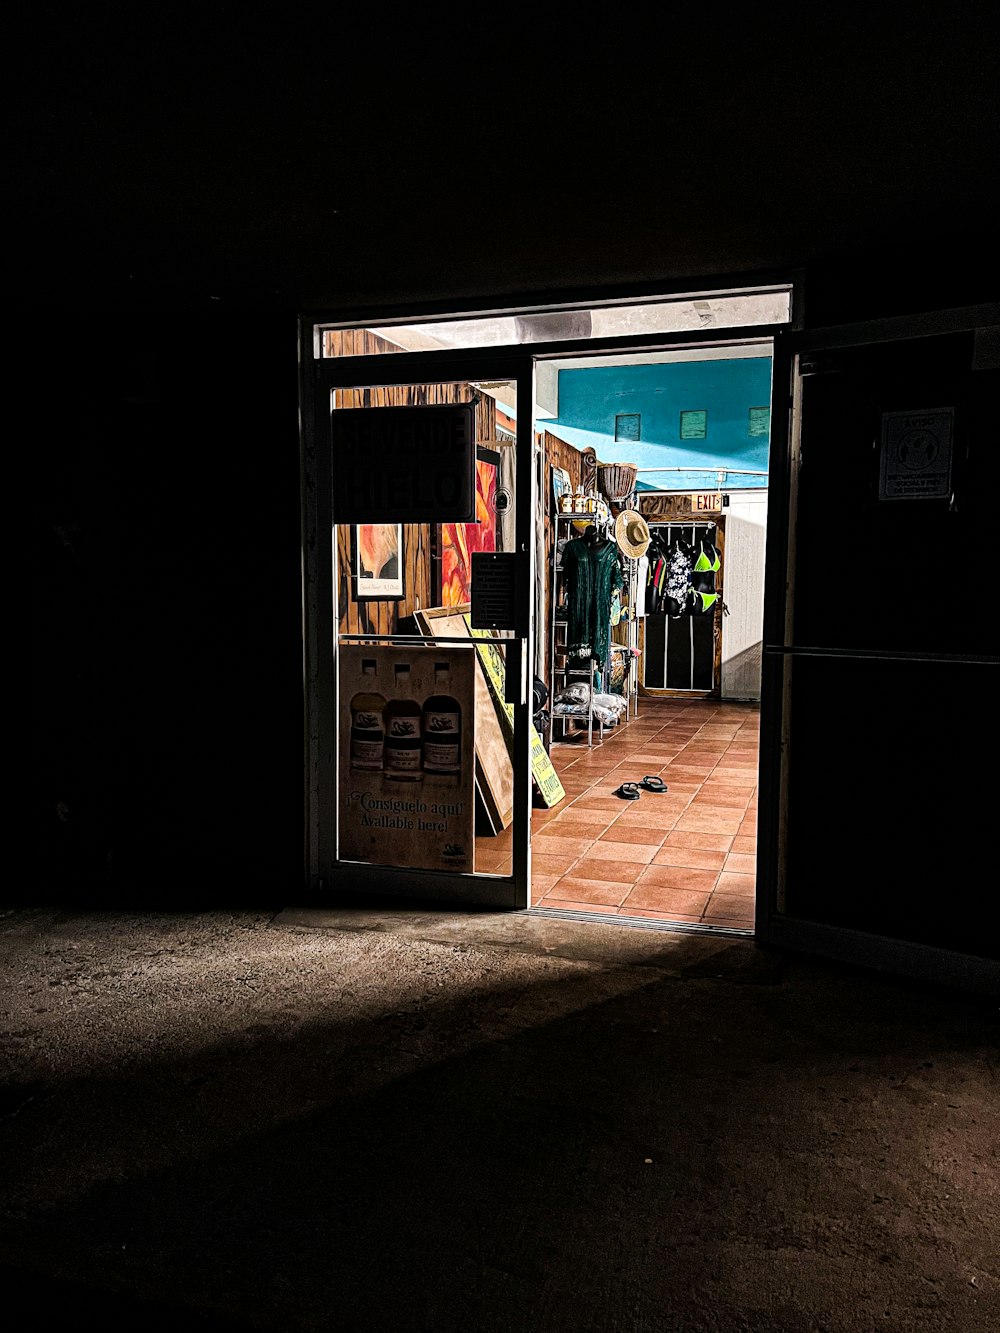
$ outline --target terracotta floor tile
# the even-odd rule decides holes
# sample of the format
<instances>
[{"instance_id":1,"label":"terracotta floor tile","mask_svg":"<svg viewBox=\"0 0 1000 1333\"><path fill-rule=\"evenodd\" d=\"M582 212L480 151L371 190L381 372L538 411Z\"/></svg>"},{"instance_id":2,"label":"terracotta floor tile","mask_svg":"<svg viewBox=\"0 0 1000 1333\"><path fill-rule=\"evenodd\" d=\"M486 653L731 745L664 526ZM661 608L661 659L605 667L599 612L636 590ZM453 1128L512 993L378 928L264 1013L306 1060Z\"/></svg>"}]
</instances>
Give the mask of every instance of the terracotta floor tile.
<instances>
[{"instance_id":1,"label":"terracotta floor tile","mask_svg":"<svg viewBox=\"0 0 1000 1333\"><path fill-rule=\"evenodd\" d=\"M746 835L737 835L733 841L731 849L734 853L756 855L757 849L757 838Z\"/></svg>"},{"instance_id":2,"label":"terracotta floor tile","mask_svg":"<svg viewBox=\"0 0 1000 1333\"><path fill-rule=\"evenodd\" d=\"M669 833L664 846L685 847L724 852L728 851L733 841L732 835L716 832L681 830L675 829Z\"/></svg>"},{"instance_id":3,"label":"terracotta floor tile","mask_svg":"<svg viewBox=\"0 0 1000 1333\"><path fill-rule=\"evenodd\" d=\"M674 889L652 883L645 883L636 886L621 905L625 914L635 910L651 910L668 913L682 913L687 916L695 917L703 912L709 900L709 894L693 890Z\"/></svg>"},{"instance_id":4,"label":"terracotta floor tile","mask_svg":"<svg viewBox=\"0 0 1000 1333\"><path fill-rule=\"evenodd\" d=\"M603 833L595 846L599 848L607 841L626 841L649 845L658 848L667 835L667 829L661 825L645 825L632 822L624 824L619 820Z\"/></svg>"},{"instance_id":5,"label":"terracotta floor tile","mask_svg":"<svg viewBox=\"0 0 1000 1333\"><path fill-rule=\"evenodd\" d=\"M731 873L727 869L720 876L716 891L727 895L753 898L755 894L755 874Z\"/></svg>"},{"instance_id":6,"label":"terracotta floor tile","mask_svg":"<svg viewBox=\"0 0 1000 1333\"><path fill-rule=\"evenodd\" d=\"M714 870L658 864L654 864L645 868L641 875L637 877L637 886L649 886L709 894L714 889L719 873Z\"/></svg>"},{"instance_id":7,"label":"terracotta floor tile","mask_svg":"<svg viewBox=\"0 0 1000 1333\"><path fill-rule=\"evenodd\" d=\"M717 872L721 871L726 860L726 853L689 847L663 846L653 858L653 864L708 870Z\"/></svg>"},{"instance_id":8,"label":"terracotta floor tile","mask_svg":"<svg viewBox=\"0 0 1000 1333\"><path fill-rule=\"evenodd\" d=\"M705 917L709 918L722 916L730 919L745 920L752 923L753 917L753 899L742 896L717 892L713 894L705 910Z\"/></svg>"},{"instance_id":9,"label":"terracotta floor tile","mask_svg":"<svg viewBox=\"0 0 1000 1333\"><path fill-rule=\"evenodd\" d=\"M542 834L532 839L533 858L538 855L551 856L559 856L571 859L575 859L585 854L594 843L594 838Z\"/></svg>"},{"instance_id":10,"label":"terracotta floor tile","mask_svg":"<svg viewBox=\"0 0 1000 1333\"><path fill-rule=\"evenodd\" d=\"M733 830L734 834L738 831L740 822L744 819L745 812L742 807L734 807L717 804L707 797L702 800L695 799L688 808L686 813L692 816L716 816L727 821L726 830L735 820L736 826Z\"/></svg>"},{"instance_id":11,"label":"terracotta floor tile","mask_svg":"<svg viewBox=\"0 0 1000 1333\"><path fill-rule=\"evenodd\" d=\"M570 867L570 859L566 855L555 853L549 855L542 853L538 854L533 851L532 856L532 868L540 873L563 875Z\"/></svg>"},{"instance_id":12,"label":"terracotta floor tile","mask_svg":"<svg viewBox=\"0 0 1000 1333\"><path fill-rule=\"evenodd\" d=\"M661 776L668 782L673 778L678 781L692 782L699 785L708 775L712 771L709 767L679 764L673 761L661 769Z\"/></svg>"},{"instance_id":13,"label":"terracotta floor tile","mask_svg":"<svg viewBox=\"0 0 1000 1333\"><path fill-rule=\"evenodd\" d=\"M613 796L609 797L598 797L582 796L573 802L573 808L578 811L582 810L606 813L620 811L622 804L622 800Z\"/></svg>"},{"instance_id":14,"label":"terracotta floor tile","mask_svg":"<svg viewBox=\"0 0 1000 1333\"><path fill-rule=\"evenodd\" d=\"M737 810L742 816L746 810L748 797L732 789L703 787L701 791L693 798L692 808L697 809L707 806Z\"/></svg>"},{"instance_id":15,"label":"terracotta floor tile","mask_svg":"<svg viewBox=\"0 0 1000 1333\"><path fill-rule=\"evenodd\" d=\"M622 884L630 884L635 882L646 863L642 862L623 862L595 854L580 859L572 867L562 866L564 873L571 870L574 878ZM605 843L598 846L609 846Z\"/></svg>"},{"instance_id":16,"label":"terracotta floor tile","mask_svg":"<svg viewBox=\"0 0 1000 1333\"><path fill-rule=\"evenodd\" d=\"M608 826L608 820L598 815L591 819L586 819L582 815L578 818L562 817L546 826L545 836L553 835L562 838L588 838L592 840L600 836Z\"/></svg>"},{"instance_id":17,"label":"terracotta floor tile","mask_svg":"<svg viewBox=\"0 0 1000 1333\"><path fill-rule=\"evenodd\" d=\"M590 853L592 857L606 857L613 860L643 864L650 863L655 853L655 848L651 845L637 841L629 841L600 839L593 847Z\"/></svg>"},{"instance_id":18,"label":"terracotta floor tile","mask_svg":"<svg viewBox=\"0 0 1000 1333\"><path fill-rule=\"evenodd\" d=\"M728 873L738 873L752 875L756 875L756 856L733 851L726 859L724 870Z\"/></svg>"},{"instance_id":19,"label":"terracotta floor tile","mask_svg":"<svg viewBox=\"0 0 1000 1333\"><path fill-rule=\"evenodd\" d=\"M533 864L532 869L531 884L533 902L546 893L560 880L561 876L557 874L543 874L536 871Z\"/></svg>"},{"instance_id":20,"label":"terracotta floor tile","mask_svg":"<svg viewBox=\"0 0 1000 1333\"><path fill-rule=\"evenodd\" d=\"M728 812L713 811L709 813L697 813L689 809L680 819L677 826L680 831L694 831L728 833L735 836L740 827L741 822L738 815L733 815Z\"/></svg>"},{"instance_id":21,"label":"terracotta floor tile","mask_svg":"<svg viewBox=\"0 0 1000 1333\"><path fill-rule=\"evenodd\" d=\"M555 898L576 902L588 902L616 908L628 895L633 886L612 881L580 878L576 876L565 875L546 893L546 899Z\"/></svg>"}]
</instances>

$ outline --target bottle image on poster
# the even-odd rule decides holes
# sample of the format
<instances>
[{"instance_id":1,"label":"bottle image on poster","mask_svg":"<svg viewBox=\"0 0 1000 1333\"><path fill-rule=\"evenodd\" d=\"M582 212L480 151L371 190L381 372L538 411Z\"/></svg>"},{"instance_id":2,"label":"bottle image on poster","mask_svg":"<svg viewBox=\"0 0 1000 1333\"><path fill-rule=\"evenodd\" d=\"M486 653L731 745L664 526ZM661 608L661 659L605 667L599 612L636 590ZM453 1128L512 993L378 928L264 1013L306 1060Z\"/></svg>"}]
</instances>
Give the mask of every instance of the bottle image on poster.
<instances>
[{"instance_id":1,"label":"bottle image on poster","mask_svg":"<svg viewBox=\"0 0 1000 1333\"><path fill-rule=\"evenodd\" d=\"M357 645L346 643L339 646L338 728L342 743L338 746L337 817L334 829L336 862L467 874L475 871L475 746L476 650L443 646Z\"/></svg>"},{"instance_id":2,"label":"bottle image on poster","mask_svg":"<svg viewBox=\"0 0 1000 1333\"><path fill-rule=\"evenodd\" d=\"M437 660L434 664L434 679L435 693L425 700L422 713L423 749L423 767L426 775L457 785L461 775L461 706L450 692L450 662Z\"/></svg>"},{"instance_id":3,"label":"bottle image on poster","mask_svg":"<svg viewBox=\"0 0 1000 1333\"><path fill-rule=\"evenodd\" d=\"M419 704L410 696L410 663L399 663L394 666L395 696L387 703L384 713L385 726L384 769L386 777L396 781L415 782L422 778L422 748L421 727L422 711Z\"/></svg>"},{"instance_id":4,"label":"bottle image on poster","mask_svg":"<svg viewBox=\"0 0 1000 1333\"><path fill-rule=\"evenodd\" d=\"M386 700L377 690L377 664L375 658L362 659L363 689L355 693L351 700L350 767L355 770L372 771L382 771L384 759L384 712Z\"/></svg>"}]
</instances>

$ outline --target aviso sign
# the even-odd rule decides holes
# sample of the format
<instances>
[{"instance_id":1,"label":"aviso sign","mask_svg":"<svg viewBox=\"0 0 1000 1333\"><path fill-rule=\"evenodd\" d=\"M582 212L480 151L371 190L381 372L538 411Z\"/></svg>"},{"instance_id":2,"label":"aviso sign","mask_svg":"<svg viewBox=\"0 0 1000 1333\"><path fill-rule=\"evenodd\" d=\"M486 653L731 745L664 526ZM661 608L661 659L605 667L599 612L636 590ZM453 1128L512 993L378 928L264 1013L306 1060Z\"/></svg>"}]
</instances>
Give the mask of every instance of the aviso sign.
<instances>
[{"instance_id":1,"label":"aviso sign","mask_svg":"<svg viewBox=\"0 0 1000 1333\"><path fill-rule=\"evenodd\" d=\"M473 403L408 407L343 408L332 411L332 477L333 519L335 523L382 523L463 522L475 520L475 407Z\"/></svg>"}]
</instances>

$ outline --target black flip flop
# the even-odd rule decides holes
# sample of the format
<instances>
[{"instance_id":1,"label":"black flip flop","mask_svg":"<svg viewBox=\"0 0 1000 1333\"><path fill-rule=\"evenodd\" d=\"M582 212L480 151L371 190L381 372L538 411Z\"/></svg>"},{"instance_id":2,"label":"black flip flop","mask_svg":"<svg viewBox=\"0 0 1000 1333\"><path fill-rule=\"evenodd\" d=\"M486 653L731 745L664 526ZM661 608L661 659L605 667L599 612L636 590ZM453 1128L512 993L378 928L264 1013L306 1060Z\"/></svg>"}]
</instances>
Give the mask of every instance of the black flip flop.
<instances>
[{"instance_id":1,"label":"black flip flop","mask_svg":"<svg viewBox=\"0 0 1000 1333\"><path fill-rule=\"evenodd\" d=\"M662 793L668 790L667 786L658 775L647 775L642 779L641 786L650 791L658 793Z\"/></svg>"},{"instance_id":2,"label":"black flip flop","mask_svg":"<svg viewBox=\"0 0 1000 1333\"><path fill-rule=\"evenodd\" d=\"M614 794L623 799L630 800L637 800L640 796L640 792L637 784L633 782L625 782L616 789Z\"/></svg>"}]
</instances>

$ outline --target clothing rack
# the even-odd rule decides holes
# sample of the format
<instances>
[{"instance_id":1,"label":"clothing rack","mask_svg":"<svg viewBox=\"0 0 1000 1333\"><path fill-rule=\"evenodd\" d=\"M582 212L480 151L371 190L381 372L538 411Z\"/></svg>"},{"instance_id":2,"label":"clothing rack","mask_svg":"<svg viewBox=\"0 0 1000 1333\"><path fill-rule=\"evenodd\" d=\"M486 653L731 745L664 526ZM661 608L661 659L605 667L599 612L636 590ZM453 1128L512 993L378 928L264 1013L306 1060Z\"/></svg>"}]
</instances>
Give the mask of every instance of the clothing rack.
<instances>
[{"instance_id":1,"label":"clothing rack","mask_svg":"<svg viewBox=\"0 0 1000 1333\"><path fill-rule=\"evenodd\" d=\"M587 745L592 747L596 721L599 739L604 739L605 722L594 714L594 675L597 665L593 659L579 659L579 666L571 665L566 638L568 626L567 618L559 614L559 600L561 567L559 563L560 541L570 533L572 523L584 521L596 528L599 537L613 541L614 521L601 519L591 512L556 512L551 563L549 649L550 719L547 739L551 745L557 720L563 723L563 739L571 722L584 722L584 715L556 714L553 706L558 693L575 680L587 683ZM634 615L637 589L637 563L625 557L625 588L629 611L627 643L622 644L612 638L611 648L624 648L628 655L624 693L626 707L619 725L623 725L638 713L638 660L630 650L637 646L637 623ZM565 666L556 666L556 658L565 654ZM605 690L610 693L610 681L605 681Z\"/></svg>"},{"instance_id":2,"label":"clothing rack","mask_svg":"<svg viewBox=\"0 0 1000 1333\"><path fill-rule=\"evenodd\" d=\"M656 616L649 616L647 603L645 650L643 656L643 681L645 688L655 690L664 689L689 691L698 694L709 693L716 688L714 649L712 655L711 678L707 687L695 685L696 655L696 617L678 617L660 616L664 623L663 666L663 684L656 683L658 675L652 660L650 622L656 620ZM668 543L677 535L684 537L695 547L698 543L698 529L717 535L719 526L716 520L708 517L698 518L685 519L649 520L651 538L665 532ZM683 629L670 629L681 619L687 619L688 659L688 679L685 685L667 683L670 675L669 658L672 634L683 633ZM714 627L716 611L711 618L705 621Z\"/></svg>"}]
</instances>

